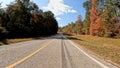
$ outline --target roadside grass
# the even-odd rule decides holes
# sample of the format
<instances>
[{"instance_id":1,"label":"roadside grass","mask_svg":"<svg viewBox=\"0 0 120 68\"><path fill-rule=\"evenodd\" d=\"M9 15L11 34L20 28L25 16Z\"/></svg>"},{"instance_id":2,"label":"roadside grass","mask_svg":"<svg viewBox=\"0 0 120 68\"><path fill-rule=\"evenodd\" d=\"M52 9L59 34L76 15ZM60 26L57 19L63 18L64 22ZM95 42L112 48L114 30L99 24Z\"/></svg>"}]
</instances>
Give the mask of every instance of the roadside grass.
<instances>
[{"instance_id":1,"label":"roadside grass","mask_svg":"<svg viewBox=\"0 0 120 68\"><path fill-rule=\"evenodd\" d=\"M3 45L3 44L0 40L0 46Z\"/></svg>"},{"instance_id":2,"label":"roadside grass","mask_svg":"<svg viewBox=\"0 0 120 68\"><path fill-rule=\"evenodd\" d=\"M12 43L16 43L21 42L33 40L33 38L22 38L20 39L9 39L7 40L8 44Z\"/></svg>"},{"instance_id":3,"label":"roadside grass","mask_svg":"<svg viewBox=\"0 0 120 68\"><path fill-rule=\"evenodd\" d=\"M9 39L1 41L0 40L0 45L9 44L21 42L33 40L35 38L20 38L18 39Z\"/></svg>"},{"instance_id":4,"label":"roadside grass","mask_svg":"<svg viewBox=\"0 0 120 68\"><path fill-rule=\"evenodd\" d=\"M42 35L44 36L36 37L24 38L18 38L12 39L8 39L0 41L0 47L2 45L6 45L14 43L23 42L33 40L38 39L42 39L42 38L51 36L53 35Z\"/></svg>"},{"instance_id":5,"label":"roadside grass","mask_svg":"<svg viewBox=\"0 0 120 68\"><path fill-rule=\"evenodd\" d=\"M89 51L94 53L98 56L103 58L104 59L108 61L116 64L120 66L120 39L105 38L99 37L95 37L87 35L82 35L74 36L66 35L66 37L75 42L79 44L81 45L79 46L81 46Z\"/></svg>"}]
</instances>

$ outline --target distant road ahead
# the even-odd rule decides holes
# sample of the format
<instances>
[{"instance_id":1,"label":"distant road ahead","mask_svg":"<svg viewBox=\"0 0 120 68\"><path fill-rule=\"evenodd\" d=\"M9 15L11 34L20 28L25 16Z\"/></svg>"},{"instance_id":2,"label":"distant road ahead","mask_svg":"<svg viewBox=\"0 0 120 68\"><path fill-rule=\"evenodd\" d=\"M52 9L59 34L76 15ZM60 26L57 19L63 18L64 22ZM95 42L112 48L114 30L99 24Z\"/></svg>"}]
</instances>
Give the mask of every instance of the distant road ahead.
<instances>
[{"instance_id":1,"label":"distant road ahead","mask_svg":"<svg viewBox=\"0 0 120 68\"><path fill-rule=\"evenodd\" d=\"M82 49L72 42L64 37L62 34L58 34L50 37L47 37L43 39L38 39L30 41L24 42L13 44L0 46L0 68L117 68L117 67L93 55L87 53Z\"/></svg>"}]
</instances>

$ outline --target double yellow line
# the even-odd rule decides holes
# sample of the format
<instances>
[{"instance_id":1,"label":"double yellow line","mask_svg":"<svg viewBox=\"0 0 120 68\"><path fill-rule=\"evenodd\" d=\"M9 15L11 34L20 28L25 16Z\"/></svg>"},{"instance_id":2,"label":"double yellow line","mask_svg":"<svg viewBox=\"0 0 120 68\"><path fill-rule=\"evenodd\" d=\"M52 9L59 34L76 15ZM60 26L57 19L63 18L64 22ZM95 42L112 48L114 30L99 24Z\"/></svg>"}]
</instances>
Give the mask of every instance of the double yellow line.
<instances>
[{"instance_id":1,"label":"double yellow line","mask_svg":"<svg viewBox=\"0 0 120 68\"><path fill-rule=\"evenodd\" d=\"M31 57L37 53L45 48L51 43L55 40L51 40L53 41L50 41L42 45L43 47L40 48L33 52L27 56L16 62L4 68L12 68L23 62Z\"/></svg>"}]
</instances>

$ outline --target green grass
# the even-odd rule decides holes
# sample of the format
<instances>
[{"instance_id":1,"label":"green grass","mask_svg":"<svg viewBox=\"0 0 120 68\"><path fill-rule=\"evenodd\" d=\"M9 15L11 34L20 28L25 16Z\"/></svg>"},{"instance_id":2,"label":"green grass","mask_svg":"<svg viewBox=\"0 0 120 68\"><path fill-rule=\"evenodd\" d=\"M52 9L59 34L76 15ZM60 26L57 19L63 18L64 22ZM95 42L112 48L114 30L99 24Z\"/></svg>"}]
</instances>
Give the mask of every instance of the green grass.
<instances>
[{"instance_id":1,"label":"green grass","mask_svg":"<svg viewBox=\"0 0 120 68\"><path fill-rule=\"evenodd\" d=\"M119 65L120 65L120 39L105 38L100 37L96 37L85 35L79 35L77 36L67 36L68 38L77 43L81 45L79 46L81 46L86 49L93 52L99 56L111 62L113 62Z\"/></svg>"}]
</instances>

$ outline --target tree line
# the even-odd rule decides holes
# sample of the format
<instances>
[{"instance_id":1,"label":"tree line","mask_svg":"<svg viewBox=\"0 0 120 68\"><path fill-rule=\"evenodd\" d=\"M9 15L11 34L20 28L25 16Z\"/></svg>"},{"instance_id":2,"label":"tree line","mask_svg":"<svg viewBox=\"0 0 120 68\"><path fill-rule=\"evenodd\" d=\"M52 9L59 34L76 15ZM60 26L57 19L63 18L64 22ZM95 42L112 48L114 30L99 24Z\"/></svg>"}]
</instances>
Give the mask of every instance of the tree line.
<instances>
[{"instance_id":1,"label":"tree line","mask_svg":"<svg viewBox=\"0 0 120 68\"><path fill-rule=\"evenodd\" d=\"M35 4L37 3L34 3L29 0L15 0L15 1L9 4L9 6L8 4L6 8L1 8L0 6L0 40L7 38L15 38L30 37L35 37L45 35L49 35L56 34L58 29L58 24L55 18L53 13L50 11L43 12L43 11L39 9L39 7Z\"/></svg>"},{"instance_id":2,"label":"tree line","mask_svg":"<svg viewBox=\"0 0 120 68\"><path fill-rule=\"evenodd\" d=\"M75 22L76 23L71 23L61 29L61 31L64 31L62 32L67 33L76 34L77 31L77 34L82 34L95 36L106 37L113 37L120 38L120 0L87 0L87 1L83 3L83 6L86 10L86 16L84 21L80 21L83 23L80 25L76 26L74 26L78 24ZM83 31L78 31L81 30ZM82 25L82 29L81 27Z\"/></svg>"},{"instance_id":3,"label":"tree line","mask_svg":"<svg viewBox=\"0 0 120 68\"><path fill-rule=\"evenodd\" d=\"M84 34L83 29L83 23L81 17L82 19L81 15L79 15L77 21L76 22L72 22L68 24L68 25L61 28L59 28L59 32L62 32L68 34Z\"/></svg>"}]
</instances>

